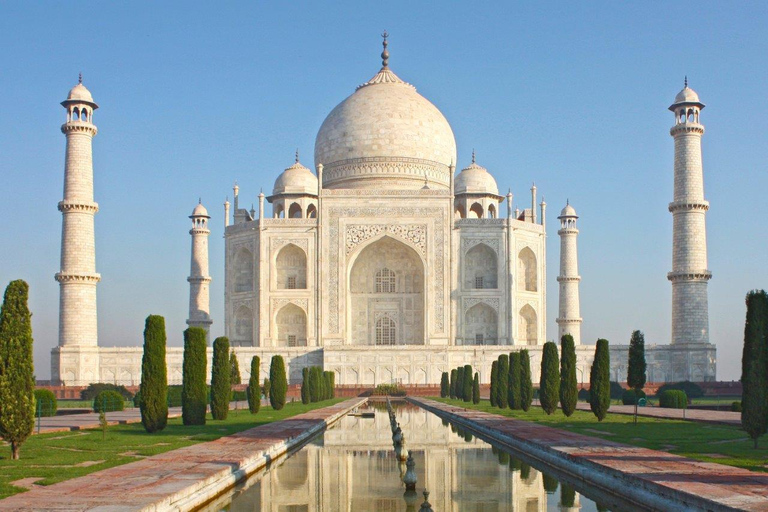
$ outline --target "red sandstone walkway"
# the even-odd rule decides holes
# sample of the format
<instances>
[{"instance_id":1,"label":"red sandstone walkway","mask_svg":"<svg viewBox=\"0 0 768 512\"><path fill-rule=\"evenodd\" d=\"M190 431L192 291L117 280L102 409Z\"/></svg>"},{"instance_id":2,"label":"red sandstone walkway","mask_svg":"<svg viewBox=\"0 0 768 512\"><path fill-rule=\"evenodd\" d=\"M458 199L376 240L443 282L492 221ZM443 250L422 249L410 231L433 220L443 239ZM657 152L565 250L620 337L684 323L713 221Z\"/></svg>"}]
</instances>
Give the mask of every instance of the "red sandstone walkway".
<instances>
[{"instance_id":1,"label":"red sandstone walkway","mask_svg":"<svg viewBox=\"0 0 768 512\"><path fill-rule=\"evenodd\" d=\"M327 407L261 426L213 441L178 449L141 460L49 486L38 488L0 500L0 511L22 511L31 510L45 512L77 511L120 512L144 510L189 510L198 507L257 470L295 445L300 444L366 400L355 398Z\"/></svg>"},{"instance_id":2,"label":"red sandstone walkway","mask_svg":"<svg viewBox=\"0 0 768 512\"><path fill-rule=\"evenodd\" d=\"M683 410L679 409L671 409L656 407L638 407L638 415L643 416L668 419L682 419L700 422L732 425L741 426L741 413L736 412L694 409ZM634 414L634 406L630 405L615 405L611 404L610 413L625 414ZM578 410L590 411L590 406L586 403L581 402L576 405Z\"/></svg>"},{"instance_id":3,"label":"red sandstone walkway","mask_svg":"<svg viewBox=\"0 0 768 512\"><path fill-rule=\"evenodd\" d=\"M432 400L413 397L408 399L457 423L470 427L545 463L562 470L577 479L595 483L605 489L618 489L622 495L635 493L635 502L660 510L731 510L768 511L768 474L753 472L735 467L697 461L668 453L636 447L578 434L533 423L444 404ZM677 508L652 503L660 494L678 502Z\"/></svg>"}]
</instances>

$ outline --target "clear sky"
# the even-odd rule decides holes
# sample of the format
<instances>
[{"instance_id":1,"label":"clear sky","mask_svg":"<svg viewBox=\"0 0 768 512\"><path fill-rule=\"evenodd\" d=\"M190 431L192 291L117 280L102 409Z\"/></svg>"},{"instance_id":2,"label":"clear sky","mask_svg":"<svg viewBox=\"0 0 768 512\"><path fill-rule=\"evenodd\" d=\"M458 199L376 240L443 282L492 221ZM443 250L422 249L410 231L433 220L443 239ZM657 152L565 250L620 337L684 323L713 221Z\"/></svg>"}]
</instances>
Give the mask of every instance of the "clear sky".
<instances>
[{"instance_id":1,"label":"clear sky","mask_svg":"<svg viewBox=\"0 0 768 512\"><path fill-rule=\"evenodd\" d=\"M614 343L627 343L632 329L644 330L647 344L669 343L671 287L665 276L671 268L672 139L668 133L674 118L667 108L687 77L703 101L705 194L712 206L708 214L711 340L718 345L718 378L739 379L746 291L768 287L765 199L768 188L767 2L609 2L575 3L391 2L206 2L4 2L0 8L0 43L3 49L0 89L5 103L0 118L0 219L0 285L20 277L30 282L37 376L47 378L58 325L58 285L52 277L59 267L61 216L56 207L62 196L65 139L58 129L66 117L60 103L81 73L100 108L94 117L100 131L94 142L97 256L100 345L139 345L147 313L165 315L170 345L180 345L188 309L189 215L200 196L212 215L211 256L213 336L223 334L223 202L238 179L243 203L255 202L261 187L268 194L277 175L292 162L296 147L311 168L315 133L331 109L380 68L380 32L390 31L390 67L442 110L456 133L460 168L468 164L473 146L479 162L494 174L502 192L511 187L517 206L527 207L533 180L548 202L548 338L556 337L558 252L557 215L568 197L581 216L579 246L584 343L603 337Z\"/></svg>"}]
</instances>

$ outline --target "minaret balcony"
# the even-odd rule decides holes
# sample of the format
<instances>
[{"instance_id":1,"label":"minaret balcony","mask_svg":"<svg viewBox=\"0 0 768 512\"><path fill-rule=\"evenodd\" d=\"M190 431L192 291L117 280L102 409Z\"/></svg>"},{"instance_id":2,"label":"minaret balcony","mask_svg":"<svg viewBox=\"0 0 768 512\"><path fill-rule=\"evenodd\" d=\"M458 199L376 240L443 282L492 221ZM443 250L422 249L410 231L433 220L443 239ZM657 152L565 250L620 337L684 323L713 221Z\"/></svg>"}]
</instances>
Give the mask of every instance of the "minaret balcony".
<instances>
[{"instance_id":1,"label":"minaret balcony","mask_svg":"<svg viewBox=\"0 0 768 512\"><path fill-rule=\"evenodd\" d=\"M700 281L705 282L712 278L712 272L705 269L695 270L673 271L668 273L667 276L668 280L673 282L678 281Z\"/></svg>"},{"instance_id":2,"label":"minaret balcony","mask_svg":"<svg viewBox=\"0 0 768 512\"><path fill-rule=\"evenodd\" d=\"M686 201L674 201L670 203L668 207L669 211L673 213L677 211L693 211L697 210L706 212L709 208L709 202L704 200L698 201Z\"/></svg>"},{"instance_id":3,"label":"minaret balcony","mask_svg":"<svg viewBox=\"0 0 768 512\"><path fill-rule=\"evenodd\" d=\"M578 276L558 276L557 279L558 282L579 282L581 279L581 277L577 275Z\"/></svg>"},{"instance_id":4,"label":"minaret balcony","mask_svg":"<svg viewBox=\"0 0 768 512\"><path fill-rule=\"evenodd\" d=\"M212 281L212 278L209 276L189 276L186 280L190 283L208 283Z\"/></svg>"},{"instance_id":5,"label":"minaret balcony","mask_svg":"<svg viewBox=\"0 0 768 512\"><path fill-rule=\"evenodd\" d=\"M690 122L691 123L685 122L687 123L681 123L674 126L670 129L670 135L674 136L679 134L688 133L695 133L700 135L704 133L705 130L702 124Z\"/></svg>"},{"instance_id":6,"label":"minaret balcony","mask_svg":"<svg viewBox=\"0 0 768 512\"><path fill-rule=\"evenodd\" d=\"M83 273L63 272L55 273L55 280L61 283L98 283L102 277L97 273Z\"/></svg>"},{"instance_id":7,"label":"minaret balcony","mask_svg":"<svg viewBox=\"0 0 768 512\"><path fill-rule=\"evenodd\" d=\"M74 133L83 133L88 134L92 136L96 135L98 131L97 127L89 122L79 121L70 121L61 125L61 130L63 134Z\"/></svg>"},{"instance_id":8,"label":"minaret balcony","mask_svg":"<svg viewBox=\"0 0 768 512\"><path fill-rule=\"evenodd\" d=\"M94 202L84 201L65 201L58 202L58 210L63 213L76 212L86 212L94 213L98 212L99 208L98 204Z\"/></svg>"}]
</instances>

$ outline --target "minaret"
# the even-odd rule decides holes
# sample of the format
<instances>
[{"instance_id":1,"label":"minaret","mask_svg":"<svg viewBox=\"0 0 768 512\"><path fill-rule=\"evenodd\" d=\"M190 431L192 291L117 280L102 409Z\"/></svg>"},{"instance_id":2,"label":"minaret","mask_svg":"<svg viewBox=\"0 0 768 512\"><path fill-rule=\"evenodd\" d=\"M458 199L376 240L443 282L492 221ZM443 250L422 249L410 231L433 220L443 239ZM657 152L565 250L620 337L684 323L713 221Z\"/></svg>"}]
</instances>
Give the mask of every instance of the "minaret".
<instances>
[{"instance_id":1,"label":"minaret","mask_svg":"<svg viewBox=\"0 0 768 512\"><path fill-rule=\"evenodd\" d=\"M667 276L672 284L672 344L709 343L708 301L707 284L712 275L708 269L707 256L705 216L710 204L704 199L703 174L701 151L701 138L705 129L699 121L700 112L704 107L695 91L689 88L686 77L685 86L677 95L674 102L669 108L675 115L675 124L669 132L674 139L675 156L674 161L674 200L668 205L673 217L673 258L672 271Z\"/></svg>"},{"instance_id":2,"label":"minaret","mask_svg":"<svg viewBox=\"0 0 768 512\"><path fill-rule=\"evenodd\" d=\"M60 285L59 336L58 347L96 347L98 339L96 286L101 277L95 270L94 214L98 211L98 204L94 202L93 183L92 139L98 131L93 122L93 113L98 107L91 94L82 83L82 74L79 83L71 89L66 100L60 104L67 110L67 121L60 127L66 138L66 155L63 200L57 205L62 214L62 235L60 271L54 276ZM58 370L56 361L52 360L53 369ZM54 370L53 380L60 376Z\"/></svg>"},{"instance_id":3,"label":"minaret","mask_svg":"<svg viewBox=\"0 0 768 512\"><path fill-rule=\"evenodd\" d=\"M189 217L192 221L192 228L189 232L192 238L191 251L191 266L190 275L187 280L190 284L189 318L186 323L190 326L201 327L208 333L211 324L209 302L209 284L211 280L209 273L209 262L208 239L210 232L208 228L209 215L206 208L199 202Z\"/></svg>"},{"instance_id":4,"label":"minaret","mask_svg":"<svg viewBox=\"0 0 768 512\"><path fill-rule=\"evenodd\" d=\"M559 327L558 332L559 339L566 334L570 334L573 338L576 345L580 345L580 339L582 318L580 316L579 287L580 277L578 273L577 242L578 230L576 224L578 217L574 208L568 202L558 218L561 222L561 229L557 232L561 239L560 260L560 274L557 278L559 285L559 314L556 320Z\"/></svg>"}]
</instances>

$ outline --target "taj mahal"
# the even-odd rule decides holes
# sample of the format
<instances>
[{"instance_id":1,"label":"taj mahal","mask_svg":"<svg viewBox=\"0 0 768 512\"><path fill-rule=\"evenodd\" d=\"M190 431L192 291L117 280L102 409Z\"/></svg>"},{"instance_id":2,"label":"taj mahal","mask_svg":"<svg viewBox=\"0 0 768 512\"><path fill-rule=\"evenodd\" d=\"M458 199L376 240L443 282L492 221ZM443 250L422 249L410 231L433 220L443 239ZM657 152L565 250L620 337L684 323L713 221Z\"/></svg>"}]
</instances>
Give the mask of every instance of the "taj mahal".
<instances>
[{"instance_id":1,"label":"taj mahal","mask_svg":"<svg viewBox=\"0 0 768 512\"><path fill-rule=\"evenodd\" d=\"M435 106L389 68L388 40L384 37L381 68L329 113L316 135L312 168L298 154L275 181L270 194L258 194L258 206L247 209L236 184L232 201L223 204L223 221L214 225L206 207L198 203L190 216L191 255L188 325L209 330L214 321L222 325L247 380L251 357L258 354L262 362L260 380L266 376L272 354L285 357L290 383L300 383L303 367L317 365L336 373L336 384L366 386L383 383L438 384L443 371L470 363L487 384L492 363L501 353L529 349L534 382L538 382L543 343L571 333L577 345L577 379L587 383L595 346L582 341L577 248L579 215L572 204L560 203L557 333L547 333L547 245L547 203L537 198L537 186L516 195L501 193L495 177L473 153L471 163L458 163L455 137L448 121ZM94 218L99 208L93 193L92 139L98 132L93 118L98 105L80 80L63 103L67 117L61 129L66 137L64 198L58 205L63 217L61 267L55 277L60 284L60 321L58 346L52 351L52 379L56 384L83 385L98 381L136 386L140 382L142 351L138 330L135 347L103 347L97 341L96 289L101 276L96 272ZM704 198L700 113L704 105L687 83L669 108L674 115L674 190L669 209L673 217L672 320L670 343L647 344L648 381L715 380L716 349L710 342L707 297L708 279L705 215L709 205ZM225 237L225 268L215 270L225 281L224 318L210 318L208 239L212 231ZM611 340L612 380L626 380L627 346ZM182 348L167 348L168 383L181 383Z\"/></svg>"}]
</instances>

